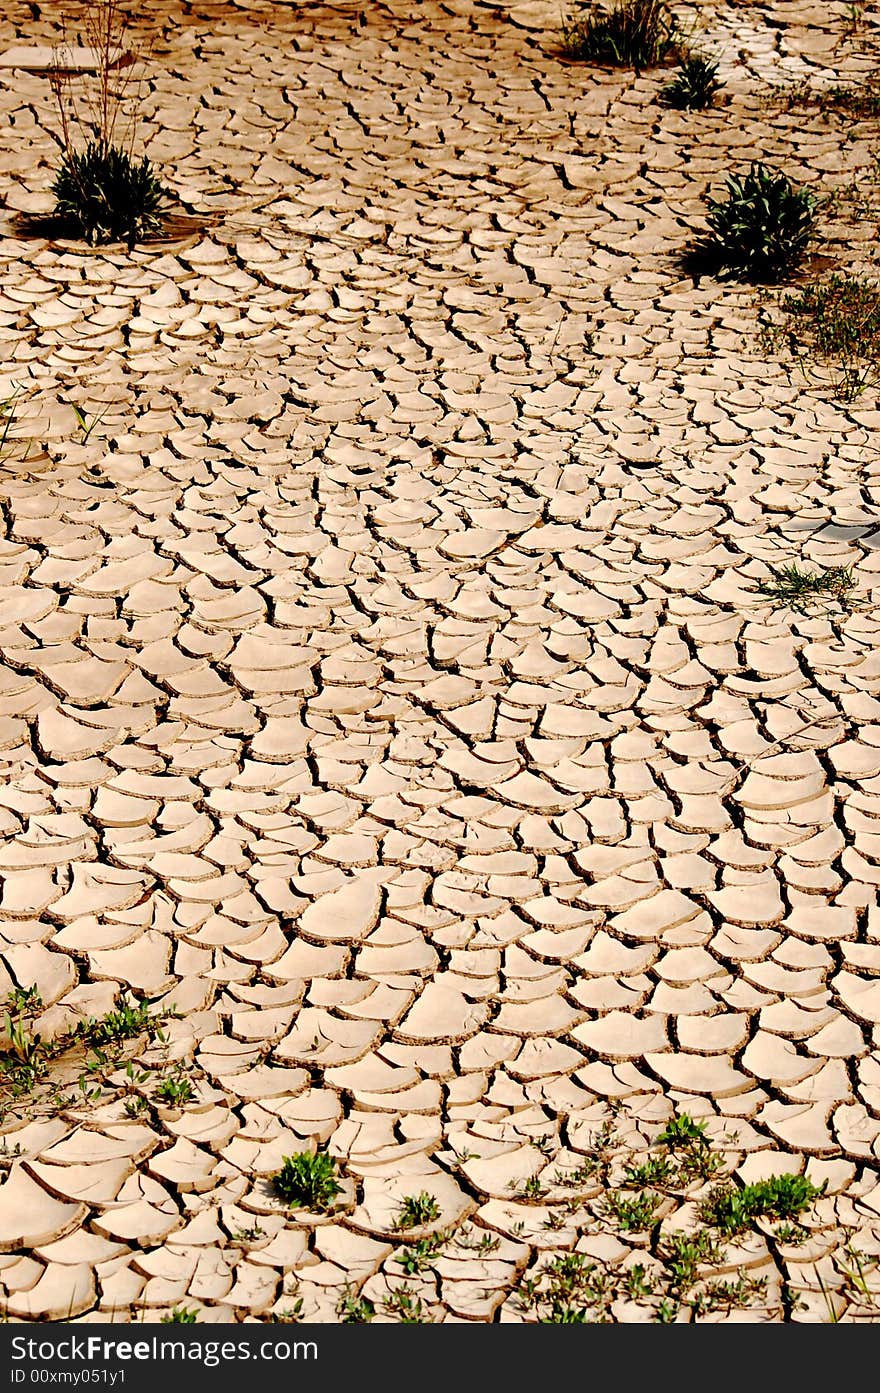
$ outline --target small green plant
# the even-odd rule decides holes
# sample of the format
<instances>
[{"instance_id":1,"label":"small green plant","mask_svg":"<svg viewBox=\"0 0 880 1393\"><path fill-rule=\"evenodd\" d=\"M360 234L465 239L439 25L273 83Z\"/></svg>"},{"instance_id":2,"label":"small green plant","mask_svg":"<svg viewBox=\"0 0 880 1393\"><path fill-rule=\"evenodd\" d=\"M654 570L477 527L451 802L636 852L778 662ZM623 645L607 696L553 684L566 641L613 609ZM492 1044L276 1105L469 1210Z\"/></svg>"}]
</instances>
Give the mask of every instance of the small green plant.
<instances>
[{"instance_id":1,"label":"small green plant","mask_svg":"<svg viewBox=\"0 0 880 1393\"><path fill-rule=\"evenodd\" d=\"M787 176L755 161L744 176L727 176L727 198L709 201L707 218L709 233L685 255L685 264L693 273L761 284L778 282L794 270L803 258L815 233L818 201L807 189L794 186Z\"/></svg>"},{"instance_id":2,"label":"small green plant","mask_svg":"<svg viewBox=\"0 0 880 1393\"><path fill-rule=\"evenodd\" d=\"M422 1226L435 1222L440 1216L440 1208L435 1197L425 1190L416 1195L406 1196L403 1200L398 1214L395 1219L393 1227L399 1231Z\"/></svg>"},{"instance_id":3,"label":"small green plant","mask_svg":"<svg viewBox=\"0 0 880 1393\"><path fill-rule=\"evenodd\" d=\"M398 1288L382 1301L383 1308L387 1314L397 1316L400 1323L430 1323L430 1318L426 1311L421 1297L410 1287L404 1285Z\"/></svg>"},{"instance_id":4,"label":"small green plant","mask_svg":"<svg viewBox=\"0 0 880 1393\"><path fill-rule=\"evenodd\" d=\"M581 61L633 68L637 71L656 66L679 53L682 43L682 37L674 17L663 0L614 0L610 9L587 0L583 1L563 19L561 34L563 50L567 57Z\"/></svg>"},{"instance_id":5,"label":"small green plant","mask_svg":"<svg viewBox=\"0 0 880 1393\"><path fill-rule=\"evenodd\" d=\"M265 1232L259 1224L247 1228L243 1228L235 1230L230 1234L230 1240L234 1243L246 1243L256 1241L265 1236Z\"/></svg>"},{"instance_id":6,"label":"small green plant","mask_svg":"<svg viewBox=\"0 0 880 1393\"><path fill-rule=\"evenodd\" d=\"M13 1016L18 1017L38 1014L43 1005L42 998L39 990L35 985L27 988L16 987L8 994L4 1003L5 1010Z\"/></svg>"},{"instance_id":7,"label":"small green plant","mask_svg":"<svg viewBox=\"0 0 880 1393\"><path fill-rule=\"evenodd\" d=\"M347 1285L338 1300L335 1309L342 1323L367 1323L373 1320L376 1314L375 1305L370 1299L359 1295Z\"/></svg>"},{"instance_id":8,"label":"small green plant","mask_svg":"<svg viewBox=\"0 0 880 1393\"><path fill-rule=\"evenodd\" d=\"M125 149L96 140L88 143L84 150L69 150L65 152L52 187L56 202L52 215L57 231L66 236L83 239L89 246L121 241L132 245L161 230L166 202L170 196L147 157L137 160Z\"/></svg>"},{"instance_id":9,"label":"small green plant","mask_svg":"<svg viewBox=\"0 0 880 1393\"><path fill-rule=\"evenodd\" d=\"M790 1221L795 1220L821 1196L825 1193L827 1182L818 1188L805 1176L790 1173L772 1177L740 1188L730 1183L716 1186L702 1206L703 1220L726 1235L733 1235L750 1227L757 1218Z\"/></svg>"},{"instance_id":10,"label":"small green plant","mask_svg":"<svg viewBox=\"0 0 880 1393\"><path fill-rule=\"evenodd\" d=\"M648 1279L644 1264L638 1263L627 1269L624 1275L624 1287L626 1294L630 1300L637 1301L643 1300L653 1294L653 1283Z\"/></svg>"},{"instance_id":11,"label":"small green plant","mask_svg":"<svg viewBox=\"0 0 880 1393\"><path fill-rule=\"evenodd\" d=\"M673 1177L665 1183L683 1187L695 1179L706 1180L717 1173L723 1163L723 1157L713 1150L704 1122L692 1119L688 1114L682 1114L669 1121L656 1138L656 1145L663 1147L670 1162Z\"/></svg>"},{"instance_id":12,"label":"small green plant","mask_svg":"<svg viewBox=\"0 0 880 1393\"><path fill-rule=\"evenodd\" d=\"M48 1074L48 1064L51 1054L49 1047L31 1030L30 1019L42 1009L42 1000L37 987L23 988L16 987L7 996L4 1003L5 1011L4 1032L9 1041L8 1047L0 1056L0 1079L5 1081L14 1098L30 1092Z\"/></svg>"},{"instance_id":13,"label":"small green plant","mask_svg":"<svg viewBox=\"0 0 880 1393\"><path fill-rule=\"evenodd\" d=\"M193 1100L195 1093L192 1082L185 1072L182 1066L178 1065L158 1084L155 1090L155 1097L161 1101L172 1107L179 1107Z\"/></svg>"},{"instance_id":14,"label":"small green plant","mask_svg":"<svg viewBox=\"0 0 880 1393\"><path fill-rule=\"evenodd\" d=\"M18 440L15 434L15 427L19 400L24 392L24 385L20 384L14 384L11 394L0 402L0 464L14 454Z\"/></svg>"},{"instance_id":15,"label":"small green plant","mask_svg":"<svg viewBox=\"0 0 880 1393\"><path fill-rule=\"evenodd\" d=\"M643 1164L626 1166L623 1182L629 1187L635 1188L652 1187L664 1188L674 1184L678 1177L676 1169L668 1156L649 1157Z\"/></svg>"},{"instance_id":16,"label":"small green plant","mask_svg":"<svg viewBox=\"0 0 880 1393\"><path fill-rule=\"evenodd\" d=\"M292 1300L290 1305L277 1312L276 1319L279 1323L298 1323L303 1320L304 1310L304 1300L302 1296L296 1296Z\"/></svg>"},{"instance_id":17,"label":"small green plant","mask_svg":"<svg viewBox=\"0 0 880 1393\"><path fill-rule=\"evenodd\" d=\"M195 1309L189 1309L185 1307L174 1307L169 1313L161 1317L160 1323L185 1323L189 1324L198 1322L198 1311Z\"/></svg>"},{"instance_id":18,"label":"small green plant","mask_svg":"<svg viewBox=\"0 0 880 1393\"><path fill-rule=\"evenodd\" d=\"M623 1233L643 1231L651 1227L654 1222L656 1209L660 1198L649 1191L631 1198L620 1191L612 1191L607 1198L608 1213L612 1216Z\"/></svg>"},{"instance_id":19,"label":"small green plant","mask_svg":"<svg viewBox=\"0 0 880 1393\"><path fill-rule=\"evenodd\" d=\"M607 1185L616 1152L622 1143L617 1132L613 1114L610 1119L605 1119L593 1135L588 1149L581 1165L567 1172L567 1178L563 1178L563 1173L557 1171L555 1175L556 1183L575 1187L598 1181L603 1185Z\"/></svg>"},{"instance_id":20,"label":"small green plant","mask_svg":"<svg viewBox=\"0 0 880 1393\"><path fill-rule=\"evenodd\" d=\"M709 107L723 84L717 77L719 63L696 53L688 53L683 59L675 77L661 89L661 99L668 106L682 110L695 110Z\"/></svg>"},{"instance_id":21,"label":"small green plant","mask_svg":"<svg viewBox=\"0 0 880 1393\"><path fill-rule=\"evenodd\" d=\"M5 1165L9 1165L22 1154L22 1149L21 1144L17 1142L10 1148L8 1137L5 1134L0 1140L0 1166Z\"/></svg>"},{"instance_id":22,"label":"small green plant","mask_svg":"<svg viewBox=\"0 0 880 1393\"><path fill-rule=\"evenodd\" d=\"M672 1233L667 1239L663 1256L672 1291L678 1296L688 1292L698 1278L700 1265L717 1264L722 1258L722 1249L715 1237L704 1228L691 1233Z\"/></svg>"},{"instance_id":23,"label":"small green plant","mask_svg":"<svg viewBox=\"0 0 880 1393\"><path fill-rule=\"evenodd\" d=\"M697 1314L722 1310L728 1313L733 1310L748 1307L764 1296L767 1284L766 1277L750 1277L740 1268L735 1280L716 1280L706 1283L701 1290L693 1294L690 1301L693 1311Z\"/></svg>"},{"instance_id":24,"label":"small green plant","mask_svg":"<svg viewBox=\"0 0 880 1393\"><path fill-rule=\"evenodd\" d=\"M328 1153L319 1151L313 1152L305 1151L283 1158L282 1168L272 1179L272 1185L277 1195L291 1205L316 1211L325 1211L331 1208L342 1187L339 1182L336 1162Z\"/></svg>"},{"instance_id":25,"label":"small green plant","mask_svg":"<svg viewBox=\"0 0 880 1393\"><path fill-rule=\"evenodd\" d=\"M539 1201L545 1196L545 1190L538 1176L533 1175L519 1182L510 1180L509 1186L516 1198L532 1201Z\"/></svg>"},{"instance_id":26,"label":"small green plant","mask_svg":"<svg viewBox=\"0 0 880 1393\"><path fill-rule=\"evenodd\" d=\"M818 600L832 600L846 606L855 587L852 568L831 568L825 571L812 571L803 569L796 563L790 563L775 569L770 579L759 582L756 588L758 593L772 600L778 605L784 605L799 613L807 613L811 604Z\"/></svg>"},{"instance_id":27,"label":"small green plant","mask_svg":"<svg viewBox=\"0 0 880 1393\"><path fill-rule=\"evenodd\" d=\"M844 1249L845 1262L839 1254L835 1259L835 1265L843 1278L847 1289L857 1297L861 1304L876 1308L880 1294L875 1285L871 1285L868 1279L878 1270L878 1259L856 1249L852 1243L847 1243Z\"/></svg>"},{"instance_id":28,"label":"small green plant","mask_svg":"<svg viewBox=\"0 0 880 1393\"><path fill-rule=\"evenodd\" d=\"M454 1235L454 1240L457 1246L477 1253L482 1255L486 1255L497 1250L500 1246L500 1240L497 1235L484 1231L477 1237L472 1228L467 1226Z\"/></svg>"},{"instance_id":29,"label":"small green plant","mask_svg":"<svg viewBox=\"0 0 880 1393\"><path fill-rule=\"evenodd\" d=\"M420 1273L432 1265L448 1240L449 1235L445 1233L438 1233L418 1240L401 1248L396 1255L396 1261L401 1265L408 1276Z\"/></svg>"},{"instance_id":30,"label":"small green plant","mask_svg":"<svg viewBox=\"0 0 880 1393\"><path fill-rule=\"evenodd\" d=\"M656 1137L656 1144L665 1147L672 1153L690 1148L708 1149L711 1143L706 1130L706 1124L701 1121L695 1121L687 1114L681 1114L668 1122Z\"/></svg>"}]
</instances>

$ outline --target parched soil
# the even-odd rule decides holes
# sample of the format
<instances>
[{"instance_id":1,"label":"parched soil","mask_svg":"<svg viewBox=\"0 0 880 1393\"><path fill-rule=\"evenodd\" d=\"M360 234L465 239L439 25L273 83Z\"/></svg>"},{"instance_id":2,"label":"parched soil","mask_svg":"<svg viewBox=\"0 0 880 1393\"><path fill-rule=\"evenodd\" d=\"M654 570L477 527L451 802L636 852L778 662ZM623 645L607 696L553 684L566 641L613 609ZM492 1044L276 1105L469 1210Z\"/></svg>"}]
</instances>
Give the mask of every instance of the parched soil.
<instances>
[{"instance_id":1,"label":"parched soil","mask_svg":"<svg viewBox=\"0 0 880 1393\"><path fill-rule=\"evenodd\" d=\"M824 197L820 240L800 278L877 270L878 121L787 98L778 88L872 81L880 40L876 6L724 4L677 11L721 62L722 94L711 110L679 113L658 100L669 69L634 74L566 62L558 50L556 4L141 1L127 39L142 61L135 135L190 218L149 247L96 249L23 235L17 215L47 213L60 125L46 75L0 66L0 397L18 393L0 468L0 997L36 985L41 1003L22 1028L55 1039L135 998L165 1021L99 1056L65 1050L33 1089L5 1087L0 1202L0 1296L9 1320L156 1320L183 1306L203 1321L374 1318L516 1322L546 1316L547 1265L579 1252L611 1286L572 1289L590 1319L874 1320L880 1240L880 666L874 576L880 572L876 390L842 402L824 368L808 377L758 338L770 309L752 288L685 275L680 260L726 176L761 158ZM669 1267L672 1235L697 1231L705 1192L726 1174L738 1185L801 1174L822 1192L793 1228L759 1217L710 1262L738 1292L701 1303ZM626 1171L681 1114L703 1122L719 1167L665 1185ZM286 1157L320 1148L335 1158L342 1189L328 1213L287 1207L270 1183ZM853 591L790 607L761 592L777 567L852 568ZM9 0L0 47L58 42L56 7ZM406 1200L423 1196L425 1223L400 1228Z\"/></svg>"}]
</instances>

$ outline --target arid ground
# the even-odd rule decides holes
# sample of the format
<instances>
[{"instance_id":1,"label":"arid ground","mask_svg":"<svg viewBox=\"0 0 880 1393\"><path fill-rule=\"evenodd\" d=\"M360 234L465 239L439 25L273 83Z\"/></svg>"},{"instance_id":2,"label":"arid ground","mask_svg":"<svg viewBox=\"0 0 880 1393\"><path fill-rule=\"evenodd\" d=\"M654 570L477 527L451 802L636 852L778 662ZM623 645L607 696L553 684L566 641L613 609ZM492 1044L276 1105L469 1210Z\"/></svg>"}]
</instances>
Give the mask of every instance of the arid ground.
<instances>
[{"instance_id":1,"label":"arid ground","mask_svg":"<svg viewBox=\"0 0 880 1393\"><path fill-rule=\"evenodd\" d=\"M127 39L143 60L135 139L200 228L165 244L102 250L26 236L15 215L45 211L59 151L58 110L45 74L0 67L0 396L17 398L0 466L0 996L8 1000L0 1207L0 1294L9 1320L155 1320L189 1310L200 1320L553 1320L568 1300L591 1319L876 1320L880 1290L880 909L880 510L876 388L845 402L827 372L805 373L759 338L770 309L753 287L686 275L679 260L727 175L760 158L825 197L813 267L870 273L877 254L878 123L788 99L782 89L867 80L877 71L878 13L839 4L705 4L676 11L721 63L722 95L708 111L676 112L658 100L669 72L600 69L561 58L556 4L420 0L325 5L263 0L142 0ZM789 1224L765 1213L709 1250L703 1203L715 1185L751 1186L774 1176L803 1177L822 1193ZM333 1158L341 1189L328 1210L289 1207L271 1182L287 1157L315 1149ZM761 592L779 566L852 569L852 591L791 607ZM0 21L0 46L58 43L58 6L10 0ZM103 1039L94 1024L126 1006L141 1030ZM656 1139L682 1115L704 1126L679 1151ZM690 1234L697 1250L688 1282L672 1261Z\"/></svg>"}]
</instances>

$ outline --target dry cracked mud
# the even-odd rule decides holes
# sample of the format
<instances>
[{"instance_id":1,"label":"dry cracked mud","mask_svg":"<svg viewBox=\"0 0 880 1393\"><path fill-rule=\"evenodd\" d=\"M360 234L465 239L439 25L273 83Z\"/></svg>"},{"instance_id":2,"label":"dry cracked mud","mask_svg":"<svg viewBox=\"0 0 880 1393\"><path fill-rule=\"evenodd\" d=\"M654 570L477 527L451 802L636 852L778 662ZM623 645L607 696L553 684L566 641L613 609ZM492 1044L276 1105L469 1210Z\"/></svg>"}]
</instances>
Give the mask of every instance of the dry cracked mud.
<instances>
[{"instance_id":1,"label":"dry cracked mud","mask_svg":"<svg viewBox=\"0 0 880 1393\"><path fill-rule=\"evenodd\" d=\"M612 1117L625 1154L646 1147L675 1113L700 1119L741 1181L794 1171L826 1187L791 1247L759 1225L727 1263L768 1279L763 1298L727 1319L875 1319L875 1281L848 1283L841 1253L880 1254L880 699L876 394L845 404L758 350L753 291L684 276L676 260L726 173L759 155L819 191L842 188L869 168L878 128L768 102L772 84L865 75L877 18L853 27L842 4L700 6L701 40L723 56L724 100L708 112L675 113L657 102L667 72L604 72L560 59L553 6L489 7L462 0L346 5L143 0L128 39L147 54L139 136L176 195L207 227L181 244L100 251L21 238L10 214L45 211L58 142L53 96L42 73L0 70L0 186L9 212L0 243L0 387L20 386L17 448L0 468L0 996L37 987L36 1030L55 1038L133 998L167 1017L79 1093L83 1053L53 1062L48 1086L5 1101L0 1196L0 1291L10 1320L157 1320L179 1305L220 1320L340 1319L345 1299L384 1303L404 1281L396 1216L407 1195L432 1195L444 1253L409 1283L431 1320L532 1320L521 1286L552 1256L577 1250L621 1271L647 1248L573 1206L553 1175L580 1164ZM339 1162L344 1193L329 1216L286 1209L267 1183L287 1155L321 1146ZM854 569L856 600L793 610L775 605L757 587L789 561ZM0 47L59 41L52 9L11 0L0 23ZM876 224L826 220L826 256L870 268ZM156 1100L157 1079L188 1079L191 1101ZM619 1300L612 1319L650 1319L650 1310Z\"/></svg>"}]
</instances>

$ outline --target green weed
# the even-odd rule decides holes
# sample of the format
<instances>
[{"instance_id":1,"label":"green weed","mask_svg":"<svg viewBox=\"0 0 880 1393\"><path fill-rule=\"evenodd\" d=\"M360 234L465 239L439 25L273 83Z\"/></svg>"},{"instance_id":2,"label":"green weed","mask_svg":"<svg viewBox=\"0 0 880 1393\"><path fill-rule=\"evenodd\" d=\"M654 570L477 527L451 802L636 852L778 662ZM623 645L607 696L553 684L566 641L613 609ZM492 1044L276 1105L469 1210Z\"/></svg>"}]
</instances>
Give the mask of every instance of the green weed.
<instances>
[{"instance_id":1,"label":"green weed","mask_svg":"<svg viewBox=\"0 0 880 1393\"><path fill-rule=\"evenodd\" d=\"M435 1222L440 1216L440 1208L435 1197L428 1192L423 1191L416 1195L408 1196L403 1199L399 1212L394 1221L393 1227L399 1231L418 1227Z\"/></svg>"},{"instance_id":2,"label":"green weed","mask_svg":"<svg viewBox=\"0 0 880 1393\"><path fill-rule=\"evenodd\" d=\"M823 571L802 569L796 562L787 564L775 569L770 579L759 582L756 588L758 593L780 605L784 605L799 613L807 613L812 603L818 600L832 600L843 605L847 604L855 587L852 568L837 567Z\"/></svg>"},{"instance_id":3,"label":"green weed","mask_svg":"<svg viewBox=\"0 0 880 1393\"><path fill-rule=\"evenodd\" d=\"M704 1221L726 1235L734 1235L750 1227L757 1218L765 1218L786 1221L795 1220L826 1192L827 1182L818 1188L805 1176L794 1174L782 1174L740 1188L730 1183L716 1187L704 1203L701 1211Z\"/></svg>"},{"instance_id":4,"label":"green weed","mask_svg":"<svg viewBox=\"0 0 880 1393\"><path fill-rule=\"evenodd\" d=\"M319 1151L314 1152L304 1151L283 1159L282 1169L271 1179L276 1194L293 1206L304 1208L318 1212L329 1210L342 1190L335 1161L328 1153Z\"/></svg>"}]
</instances>

